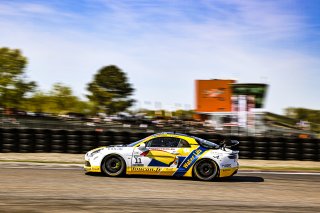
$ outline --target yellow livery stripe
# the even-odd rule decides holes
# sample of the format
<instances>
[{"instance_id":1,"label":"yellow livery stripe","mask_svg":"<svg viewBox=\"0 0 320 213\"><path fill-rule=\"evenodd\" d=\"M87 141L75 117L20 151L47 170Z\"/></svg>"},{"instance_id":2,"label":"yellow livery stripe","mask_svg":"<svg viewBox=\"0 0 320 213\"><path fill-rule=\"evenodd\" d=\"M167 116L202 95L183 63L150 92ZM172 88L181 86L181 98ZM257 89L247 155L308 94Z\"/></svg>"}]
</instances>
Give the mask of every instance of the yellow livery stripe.
<instances>
[{"instance_id":1,"label":"yellow livery stripe","mask_svg":"<svg viewBox=\"0 0 320 213\"><path fill-rule=\"evenodd\" d=\"M88 172L101 172L101 170L100 166L94 166L88 167L90 166L84 166L84 170Z\"/></svg>"},{"instance_id":2,"label":"yellow livery stripe","mask_svg":"<svg viewBox=\"0 0 320 213\"><path fill-rule=\"evenodd\" d=\"M220 177L227 177L233 175L238 169L238 167L233 167L235 168L231 168L221 169L220 172Z\"/></svg>"}]
</instances>

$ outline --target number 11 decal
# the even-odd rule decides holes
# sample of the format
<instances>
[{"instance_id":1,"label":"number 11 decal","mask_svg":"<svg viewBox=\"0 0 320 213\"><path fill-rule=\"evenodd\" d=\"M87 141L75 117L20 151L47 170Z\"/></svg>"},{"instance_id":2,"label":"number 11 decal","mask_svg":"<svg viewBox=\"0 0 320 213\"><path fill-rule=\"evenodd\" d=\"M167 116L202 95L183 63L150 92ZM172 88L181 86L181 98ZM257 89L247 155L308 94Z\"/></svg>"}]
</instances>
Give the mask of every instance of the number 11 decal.
<instances>
[{"instance_id":1,"label":"number 11 decal","mask_svg":"<svg viewBox=\"0 0 320 213\"><path fill-rule=\"evenodd\" d=\"M141 164L142 162L141 163L141 158L139 157L135 157L135 163L137 164Z\"/></svg>"}]
</instances>

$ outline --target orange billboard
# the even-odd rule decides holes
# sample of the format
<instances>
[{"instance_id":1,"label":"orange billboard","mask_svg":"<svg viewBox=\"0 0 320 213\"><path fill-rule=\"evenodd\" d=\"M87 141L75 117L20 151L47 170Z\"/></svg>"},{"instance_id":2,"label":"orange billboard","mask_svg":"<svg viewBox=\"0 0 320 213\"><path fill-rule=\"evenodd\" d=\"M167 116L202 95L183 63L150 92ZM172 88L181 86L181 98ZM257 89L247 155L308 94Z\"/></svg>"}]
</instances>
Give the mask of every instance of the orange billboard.
<instances>
[{"instance_id":1,"label":"orange billboard","mask_svg":"<svg viewBox=\"0 0 320 213\"><path fill-rule=\"evenodd\" d=\"M195 81L196 87L196 112L231 112L232 101L231 100L232 93L230 84L237 82L234 80L219 80L215 79L213 80L197 80Z\"/></svg>"}]
</instances>

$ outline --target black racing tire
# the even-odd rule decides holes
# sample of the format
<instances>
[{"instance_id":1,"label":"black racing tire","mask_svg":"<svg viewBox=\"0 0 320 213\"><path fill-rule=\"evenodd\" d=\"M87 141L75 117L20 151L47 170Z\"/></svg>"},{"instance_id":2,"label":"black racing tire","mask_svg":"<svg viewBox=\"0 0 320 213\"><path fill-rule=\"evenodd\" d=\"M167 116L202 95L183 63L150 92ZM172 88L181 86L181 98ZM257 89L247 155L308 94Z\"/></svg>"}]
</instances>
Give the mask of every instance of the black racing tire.
<instances>
[{"instance_id":1,"label":"black racing tire","mask_svg":"<svg viewBox=\"0 0 320 213\"><path fill-rule=\"evenodd\" d=\"M213 160L209 159L199 159L201 160L197 161L193 168L193 177L199 180L206 181L211 181L216 177L217 177L219 170L217 165Z\"/></svg>"},{"instance_id":2,"label":"black racing tire","mask_svg":"<svg viewBox=\"0 0 320 213\"><path fill-rule=\"evenodd\" d=\"M126 164L123 158L118 155L107 155L103 160L101 166L101 170L105 175L115 177L123 176L125 174L126 168Z\"/></svg>"}]
</instances>

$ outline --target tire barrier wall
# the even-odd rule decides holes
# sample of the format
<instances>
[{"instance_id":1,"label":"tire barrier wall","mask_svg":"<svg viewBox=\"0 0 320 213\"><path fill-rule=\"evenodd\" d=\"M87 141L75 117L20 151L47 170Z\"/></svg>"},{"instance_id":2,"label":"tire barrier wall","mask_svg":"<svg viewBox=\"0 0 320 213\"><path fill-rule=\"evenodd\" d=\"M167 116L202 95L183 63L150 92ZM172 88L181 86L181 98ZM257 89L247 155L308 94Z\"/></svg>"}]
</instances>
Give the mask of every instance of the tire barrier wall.
<instances>
[{"instance_id":1,"label":"tire barrier wall","mask_svg":"<svg viewBox=\"0 0 320 213\"><path fill-rule=\"evenodd\" d=\"M10 152L33 153L39 152L58 153L85 153L95 147L122 144L127 144L141 139L150 135L150 133L117 132L109 131L100 132L94 131L78 131L60 130L38 129L0 129L0 153ZM245 159L281 160L301 160L320 161L320 139L295 139L279 138L257 137L230 137L240 142L237 148L240 152L240 158ZM221 135L206 134L199 134L195 136L214 141L222 137Z\"/></svg>"}]
</instances>

